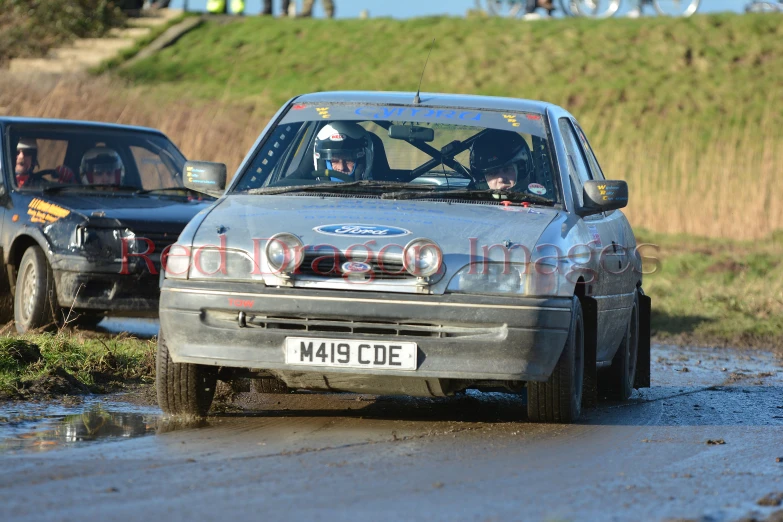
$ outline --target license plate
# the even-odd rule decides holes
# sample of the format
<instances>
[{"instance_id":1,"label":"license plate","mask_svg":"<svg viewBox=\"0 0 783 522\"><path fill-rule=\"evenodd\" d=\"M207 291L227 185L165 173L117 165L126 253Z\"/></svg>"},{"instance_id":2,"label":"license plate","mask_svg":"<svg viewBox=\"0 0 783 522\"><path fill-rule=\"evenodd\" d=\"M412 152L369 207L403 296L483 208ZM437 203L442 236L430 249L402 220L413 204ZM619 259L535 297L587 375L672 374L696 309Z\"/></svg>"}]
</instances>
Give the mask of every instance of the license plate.
<instances>
[{"instance_id":1,"label":"license plate","mask_svg":"<svg viewBox=\"0 0 783 522\"><path fill-rule=\"evenodd\" d=\"M394 370L417 370L417 344L412 342L397 342L362 340L309 338L288 337L286 341L286 364L297 365Z\"/></svg>"}]
</instances>

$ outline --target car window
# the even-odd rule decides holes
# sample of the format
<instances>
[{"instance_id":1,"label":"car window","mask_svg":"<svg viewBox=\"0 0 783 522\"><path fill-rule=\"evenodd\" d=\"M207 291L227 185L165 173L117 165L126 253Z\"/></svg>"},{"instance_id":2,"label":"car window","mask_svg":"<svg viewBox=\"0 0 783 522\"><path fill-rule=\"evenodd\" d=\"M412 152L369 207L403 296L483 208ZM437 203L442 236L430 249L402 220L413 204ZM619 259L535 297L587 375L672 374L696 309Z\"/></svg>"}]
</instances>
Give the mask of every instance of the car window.
<instances>
[{"instance_id":1,"label":"car window","mask_svg":"<svg viewBox=\"0 0 783 522\"><path fill-rule=\"evenodd\" d=\"M166 156L160 153L141 146L131 146L130 150L138 171L141 182L142 188L147 190L161 188L178 187L182 185L181 180L180 173L175 170L175 165L170 161L166 161Z\"/></svg>"},{"instance_id":2,"label":"car window","mask_svg":"<svg viewBox=\"0 0 783 522\"><path fill-rule=\"evenodd\" d=\"M576 191L575 196L580 205L583 205L582 191L584 182L592 179L591 173L587 163L578 142L578 140L570 123L567 118L561 118L558 123L562 134L568 158L568 165L569 173Z\"/></svg>"},{"instance_id":3,"label":"car window","mask_svg":"<svg viewBox=\"0 0 783 522\"><path fill-rule=\"evenodd\" d=\"M232 191L263 194L266 189L330 184L339 190L339 183L363 181L404 184L399 188L409 196L425 197L426 193L414 194L412 190L430 190L429 194L437 200L440 190L461 189L472 192L469 199L488 199L477 192L506 191L520 194L512 197L553 205L561 202L560 187L553 175L548 132L541 115L531 113L449 109L435 109L401 106L389 107L342 103L338 104L295 104L261 146L252 153L251 160L240 172ZM392 188L365 190L379 197L399 194ZM473 163L473 150L483 150L481 163ZM500 198L488 198L500 204Z\"/></svg>"},{"instance_id":4,"label":"car window","mask_svg":"<svg viewBox=\"0 0 783 522\"><path fill-rule=\"evenodd\" d=\"M13 154L14 175L13 180L17 188L38 190L58 185L76 185L78 190L109 190L113 187L153 190L183 187L181 174L185 159L175 146L164 135L131 129L105 128L95 126L73 125L43 125L25 123L10 126L10 140L5 152Z\"/></svg>"},{"instance_id":5,"label":"car window","mask_svg":"<svg viewBox=\"0 0 783 522\"><path fill-rule=\"evenodd\" d=\"M602 171L595 155L580 126L577 123L576 128L578 137L585 153L593 175L593 179L606 179Z\"/></svg>"}]
</instances>

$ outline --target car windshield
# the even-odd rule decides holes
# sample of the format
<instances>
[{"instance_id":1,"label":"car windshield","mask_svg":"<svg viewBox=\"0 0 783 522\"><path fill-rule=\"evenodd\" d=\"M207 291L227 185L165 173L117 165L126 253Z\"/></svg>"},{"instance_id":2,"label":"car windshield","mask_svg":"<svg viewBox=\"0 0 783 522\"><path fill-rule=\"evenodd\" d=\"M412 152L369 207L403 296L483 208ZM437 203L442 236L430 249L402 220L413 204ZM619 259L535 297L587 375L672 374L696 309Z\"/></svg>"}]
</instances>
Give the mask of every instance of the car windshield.
<instances>
[{"instance_id":1,"label":"car windshield","mask_svg":"<svg viewBox=\"0 0 783 522\"><path fill-rule=\"evenodd\" d=\"M542 114L508 111L421 108L416 106L373 106L341 103L337 104L294 104L255 152L232 189L235 193L258 194L299 194L303 193L368 194L391 199L441 199L482 200L499 203L503 200L527 202L531 204L554 205L561 201L559 184L553 173L552 153L549 146L548 131Z\"/></svg>"},{"instance_id":2,"label":"car windshield","mask_svg":"<svg viewBox=\"0 0 783 522\"><path fill-rule=\"evenodd\" d=\"M182 178L182 172L185 158L175 145L163 135L140 130L71 125L19 125L10 126L9 139L11 165L15 174L13 182L17 188L39 190L106 190L126 192L137 191L159 191L170 194L176 194L176 188L181 188L186 196Z\"/></svg>"}]
</instances>

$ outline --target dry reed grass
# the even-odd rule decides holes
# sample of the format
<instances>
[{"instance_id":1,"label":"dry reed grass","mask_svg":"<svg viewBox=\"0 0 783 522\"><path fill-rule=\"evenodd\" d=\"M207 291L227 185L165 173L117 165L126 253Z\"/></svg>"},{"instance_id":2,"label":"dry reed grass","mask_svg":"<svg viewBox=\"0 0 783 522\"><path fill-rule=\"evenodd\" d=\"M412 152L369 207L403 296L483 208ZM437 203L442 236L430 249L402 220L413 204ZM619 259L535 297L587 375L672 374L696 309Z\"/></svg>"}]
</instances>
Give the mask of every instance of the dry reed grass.
<instances>
[{"instance_id":1,"label":"dry reed grass","mask_svg":"<svg viewBox=\"0 0 783 522\"><path fill-rule=\"evenodd\" d=\"M776 128L770 116L758 126L737 127L736 123L709 129L712 137L705 143L702 137L704 129L665 118L642 139L629 139L615 124L593 125L587 120L584 127L596 129L591 138L606 174L628 180L632 199L626 213L633 224L656 232L679 233L710 237L761 238L783 227L783 185L776 176L783 171L783 130ZM0 114L95 120L148 126L160 129L172 138L189 158L225 162L232 173L270 117L266 103L194 102L186 98L167 104L149 100L141 88L130 89L106 78L70 78L55 82L26 83L0 76ZM612 115L603 114L602 119L612 121Z\"/></svg>"}]
</instances>

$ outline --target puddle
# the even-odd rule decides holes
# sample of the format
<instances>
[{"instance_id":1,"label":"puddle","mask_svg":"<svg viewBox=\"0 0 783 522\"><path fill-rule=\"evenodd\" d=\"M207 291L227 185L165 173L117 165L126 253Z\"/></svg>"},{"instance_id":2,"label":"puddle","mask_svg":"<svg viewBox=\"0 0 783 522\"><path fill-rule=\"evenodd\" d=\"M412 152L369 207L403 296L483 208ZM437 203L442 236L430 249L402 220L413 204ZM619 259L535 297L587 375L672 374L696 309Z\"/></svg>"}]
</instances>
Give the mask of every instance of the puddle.
<instances>
[{"instance_id":1,"label":"puddle","mask_svg":"<svg viewBox=\"0 0 783 522\"><path fill-rule=\"evenodd\" d=\"M155 433L161 414L160 410L153 407L131 405L97 397L86 399L78 405L71 406L61 403L41 402L43 403L19 402L0 404L0 453L20 451L45 451L77 444L92 443L100 441L123 440Z\"/></svg>"},{"instance_id":2,"label":"puddle","mask_svg":"<svg viewBox=\"0 0 783 522\"><path fill-rule=\"evenodd\" d=\"M96 331L115 334L126 332L140 338L152 338L158 334L159 326L159 319L143 318L107 317L100 322L96 327Z\"/></svg>"}]
</instances>

